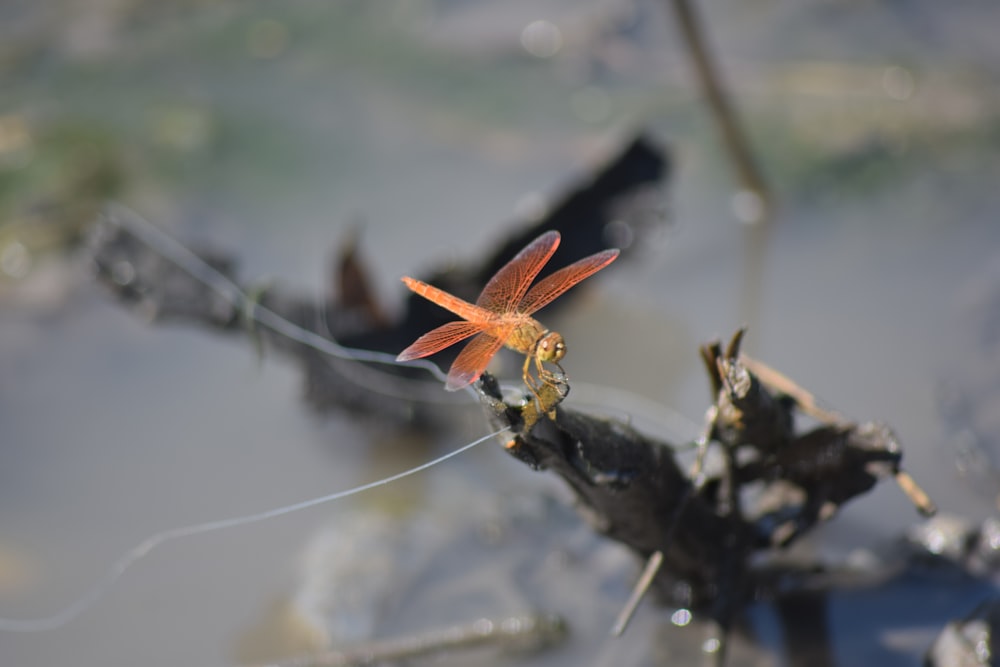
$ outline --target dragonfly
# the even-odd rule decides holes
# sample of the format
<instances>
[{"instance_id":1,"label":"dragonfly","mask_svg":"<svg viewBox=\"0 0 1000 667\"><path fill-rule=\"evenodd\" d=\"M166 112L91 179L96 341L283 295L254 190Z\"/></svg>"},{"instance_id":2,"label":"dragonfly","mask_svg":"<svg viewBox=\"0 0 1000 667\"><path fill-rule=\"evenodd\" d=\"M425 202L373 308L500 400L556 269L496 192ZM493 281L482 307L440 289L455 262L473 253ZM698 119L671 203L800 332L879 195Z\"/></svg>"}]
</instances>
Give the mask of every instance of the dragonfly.
<instances>
[{"instance_id":1,"label":"dragonfly","mask_svg":"<svg viewBox=\"0 0 1000 667\"><path fill-rule=\"evenodd\" d=\"M619 254L619 249L609 249L584 258L547 276L532 287L532 282L559 246L561 237L557 231L548 231L532 241L490 279L474 305L429 284L407 276L401 278L409 289L464 319L444 324L423 335L398 355L397 360L401 362L426 357L467 339L473 338L456 357L448 373L445 388L452 392L473 383L480 377L495 354L504 346L526 356L522 371L522 379L537 397L542 384L565 386L565 373L559 363L567 352L565 341L559 333L548 330L531 315L557 298L576 284L610 264ZM546 363L557 366L560 376L543 367ZM535 365L537 380L529 373L532 360Z\"/></svg>"}]
</instances>

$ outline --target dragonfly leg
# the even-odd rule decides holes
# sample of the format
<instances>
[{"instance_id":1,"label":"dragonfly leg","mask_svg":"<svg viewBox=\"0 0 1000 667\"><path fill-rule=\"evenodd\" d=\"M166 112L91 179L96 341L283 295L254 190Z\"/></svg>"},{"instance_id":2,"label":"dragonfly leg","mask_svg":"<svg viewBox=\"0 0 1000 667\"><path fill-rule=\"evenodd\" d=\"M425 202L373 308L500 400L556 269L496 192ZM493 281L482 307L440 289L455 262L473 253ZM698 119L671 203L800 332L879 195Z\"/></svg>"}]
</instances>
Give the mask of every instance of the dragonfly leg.
<instances>
[{"instance_id":1,"label":"dragonfly leg","mask_svg":"<svg viewBox=\"0 0 1000 667\"><path fill-rule=\"evenodd\" d=\"M542 386L550 390L546 392L547 398L543 400L539 397L539 406L542 411L547 413L551 419L555 419L554 407L568 395L569 389L568 379L564 370L558 362L551 362L559 371L555 372L545 369L540 358L536 357L536 367L541 390Z\"/></svg>"},{"instance_id":2,"label":"dragonfly leg","mask_svg":"<svg viewBox=\"0 0 1000 667\"><path fill-rule=\"evenodd\" d=\"M532 355L526 355L522 370L522 379L526 386L537 396L537 387L536 382L530 373L530 364L533 357Z\"/></svg>"},{"instance_id":3,"label":"dragonfly leg","mask_svg":"<svg viewBox=\"0 0 1000 667\"><path fill-rule=\"evenodd\" d=\"M550 418L554 418L554 407L566 397L569 388L565 373L561 366L556 362L552 362L559 370L557 374L545 368L537 355L527 355L522 370L522 379L532 394L539 414L547 414ZM535 362L535 374L533 375L530 369L532 358Z\"/></svg>"},{"instance_id":4,"label":"dragonfly leg","mask_svg":"<svg viewBox=\"0 0 1000 667\"><path fill-rule=\"evenodd\" d=\"M536 359L536 363L539 379L542 383L559 389L559 393L564 397L568 392L569 386L567 377L565 371L558 362L550 362L559 369L556 373L543 367L541 361Z\"/></svg>"}]
</instances>

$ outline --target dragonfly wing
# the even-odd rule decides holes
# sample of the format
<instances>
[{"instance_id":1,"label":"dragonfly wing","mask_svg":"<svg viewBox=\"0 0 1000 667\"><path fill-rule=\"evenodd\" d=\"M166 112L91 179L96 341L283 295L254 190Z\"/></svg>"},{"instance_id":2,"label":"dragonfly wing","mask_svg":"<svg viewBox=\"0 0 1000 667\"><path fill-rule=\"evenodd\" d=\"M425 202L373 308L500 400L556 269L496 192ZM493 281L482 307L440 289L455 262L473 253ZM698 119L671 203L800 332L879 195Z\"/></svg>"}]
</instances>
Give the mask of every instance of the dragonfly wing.
<instances>
[{"instance_id":1,"label":"dragonfly wing","mask_svg":"<svg viewBox=\"0 0 1000 667\"><path fill-rule=\"evenodd\" d=\"M492 318L492 314L451 294L422 281L414 279L408 276L403 276L402 280L408 288L417 294L461 317L472 322L486 322Z\"/></svg>"},{"instance_id":2,"label":"dragonfly wing","mask_svg":"<svg viewBox=\"0 0 1000 667\"><path fill-rule=\"evenodd\" d=\"M472 340L462 351L455 360L449 371L445 388L451 392L462 388L478 379L492 358L502 346L512 330L512 326L483 332Z\"/></svg>"},{"instance_id":3,"label":"dragonfly wing","mask_svg":"<svg viewBox=\"0 0 1000 667\"><path fill-rule=\"evenodd\" d=\"M420 337L398 355L396 360L402 362L429 356L484 330L489 324L459 321L449 323L436 328Z\"/></svg>"},{"instance_id":4,"label":"dragonfly wing","mask_svg":"<svg viewBox=\"0 0 1000 667\"><path fill-rule=\"evenodd\" d=\"M554 230L541 235L522 250L490 279L477 300L476 305L486 310L499 314L512 313L526 293L533 280L554 253L560 242L560 234Z\"/></svg>"},{"instance_id":5,"label":"dragonfly wing","mask_svg":"<svg viewBox=\"0 0 1000 667\"><path fill-rule=\"evenodd\" d=\"M553 273L542 280L529 291L518 307L519 312L527 315L536 311L551 302L570 288L581 281L600 270L615 260L619 253L618 249L610 249L587 257Z\"/></svg>"}]
</instances>

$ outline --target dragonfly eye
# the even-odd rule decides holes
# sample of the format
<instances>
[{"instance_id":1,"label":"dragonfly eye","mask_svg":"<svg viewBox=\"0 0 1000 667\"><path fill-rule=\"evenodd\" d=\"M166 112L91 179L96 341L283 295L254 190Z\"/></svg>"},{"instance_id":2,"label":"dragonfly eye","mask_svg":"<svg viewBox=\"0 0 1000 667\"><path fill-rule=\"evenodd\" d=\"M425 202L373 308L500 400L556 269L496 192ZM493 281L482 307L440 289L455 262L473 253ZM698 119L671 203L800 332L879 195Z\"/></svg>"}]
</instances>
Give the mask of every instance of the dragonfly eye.
<instances>
[{"instance_id":1,"label":"dragonfly eye","mask_svg":"<svg viewBox=\"0 0 1000 667\"><path fill-rule=\"evenodd\" d=\"M559 362L565 355L567 349L564 340L561 335L555 332L550 332L542 337L537 344L536 353L539 359L544 362Z\"/></svg>"}]
</instances>

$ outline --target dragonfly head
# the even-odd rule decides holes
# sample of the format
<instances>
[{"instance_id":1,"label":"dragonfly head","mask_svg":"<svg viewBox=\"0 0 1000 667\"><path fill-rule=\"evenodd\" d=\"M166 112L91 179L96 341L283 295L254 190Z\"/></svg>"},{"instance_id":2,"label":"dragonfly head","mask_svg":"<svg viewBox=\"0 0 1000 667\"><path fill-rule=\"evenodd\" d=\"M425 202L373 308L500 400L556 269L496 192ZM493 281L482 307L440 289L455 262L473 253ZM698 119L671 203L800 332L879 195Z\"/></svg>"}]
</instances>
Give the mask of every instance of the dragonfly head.
<instances>
[{"instance_id":1,"label":"dragonfly head","mask_svg":"<svg viewBox=\"0 0 1000 667\"><path fill-rule=\"evenodd\" d=\"M535 354L540 361L549 363L558 362L565 356L567 349L563 338L558 332L547 332L540 337L536 345Z\"/></svg>"}]
</instances>

